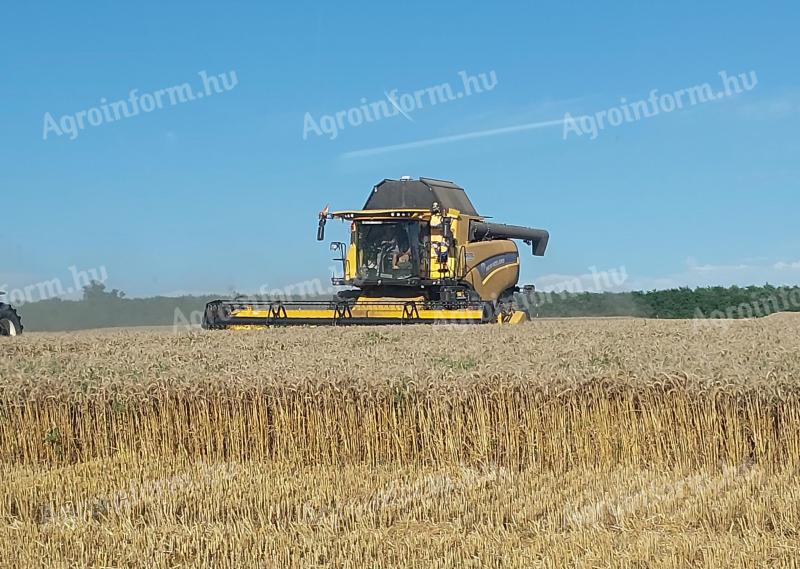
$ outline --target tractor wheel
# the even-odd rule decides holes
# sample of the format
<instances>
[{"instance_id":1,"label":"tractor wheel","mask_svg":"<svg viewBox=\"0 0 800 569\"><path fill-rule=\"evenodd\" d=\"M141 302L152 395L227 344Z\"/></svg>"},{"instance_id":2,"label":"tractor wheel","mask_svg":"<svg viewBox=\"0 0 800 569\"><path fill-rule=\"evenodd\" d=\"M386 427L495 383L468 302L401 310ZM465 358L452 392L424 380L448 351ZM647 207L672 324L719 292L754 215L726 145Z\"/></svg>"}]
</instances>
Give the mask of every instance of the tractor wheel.
<instances>
[{"instance_id":1,"label":"tractor wheel","mask_svg":"<svg viewBox=\"0 0 800 569\"><path fill-rule=\"evenodd\" d=\"M22 334L23 330L23 326L20 318L15 309L8 305L0 304L0 336L17 336Z\"/></svg>"}]
</instances>

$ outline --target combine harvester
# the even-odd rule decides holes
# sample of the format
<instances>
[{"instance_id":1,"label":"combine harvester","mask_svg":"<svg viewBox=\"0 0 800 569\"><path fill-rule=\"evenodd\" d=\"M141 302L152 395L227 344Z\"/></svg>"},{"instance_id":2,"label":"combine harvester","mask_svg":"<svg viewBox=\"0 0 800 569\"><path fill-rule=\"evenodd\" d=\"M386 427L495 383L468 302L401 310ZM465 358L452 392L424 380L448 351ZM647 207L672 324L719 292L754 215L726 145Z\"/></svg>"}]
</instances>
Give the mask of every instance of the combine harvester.
<instances>
[{"instance_id":1,"label":"combine harvester","mask_svg":"<svg viewBox=\"0 0 800 569\"><path fill-rule=\"evenodd\" d=\"M294 325L368 325L442 323L518 323L527 320L527 313L514 309L513 296L519 289L519 253L514 238L531 246L533 255L544 256L550 235L544 230L488 222L475 209L463 189L451 182L427 178L398 180L385 180L375 186L362 210L329 212L327 207L320 213L317 239L322 242L327 219L342 219L350 222L350 243L333 242L331 247L342 264L343 276L332 278L333 285L353 287L339 292L336 299L325 301L245 300L215 300L206 305L203 327L207 329L243 328Z\"/></svg>"},{"instance_id":2,"label":"combine harvester","mask_svg":"<svg viewBox=\"0 0 800 569\"><path fill-rule=\"evenodd\" d=\"M11 305L1 302L0 303L0 336L17 336L22 334L23 328L20 317L16 311ZM5 292L0 291L0 297L5 296Z\"/></svg>"}]
</instances>

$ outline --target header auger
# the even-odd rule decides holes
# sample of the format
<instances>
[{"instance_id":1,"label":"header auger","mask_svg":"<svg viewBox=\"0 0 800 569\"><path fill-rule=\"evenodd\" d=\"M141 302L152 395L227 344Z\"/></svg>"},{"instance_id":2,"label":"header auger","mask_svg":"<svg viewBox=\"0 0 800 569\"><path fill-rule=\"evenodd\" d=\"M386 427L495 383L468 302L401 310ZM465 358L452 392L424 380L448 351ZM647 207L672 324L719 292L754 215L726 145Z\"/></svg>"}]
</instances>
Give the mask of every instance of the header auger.
<instances>
[{"instance_id":1,"label":"header auger","mask_svg":"<svg viewBox=\"0 0 800 569\"><path fill-rule=\"evenodd\" d=\"M531 246L533 255L544 256L550 235L544 230L488 222L475 209L463 189L451 182L427 178L414 179L405 176L399 180L384 180L374 187L363 209L330 212L327 206L319 215L317 239L323 242L326 222L331 218L350 221L350 243L331 243L342 265L342 276L331 279L334 285L352 288L340 291L335 299L322 301L250 300L216 300L207 305L202 326L207 329L289 325L342 325L448 323L518 323L527 319L526 313L513 309L513 294L519 291L519 251L513 239L521 240Z\"/></svg>"}]
</instances>

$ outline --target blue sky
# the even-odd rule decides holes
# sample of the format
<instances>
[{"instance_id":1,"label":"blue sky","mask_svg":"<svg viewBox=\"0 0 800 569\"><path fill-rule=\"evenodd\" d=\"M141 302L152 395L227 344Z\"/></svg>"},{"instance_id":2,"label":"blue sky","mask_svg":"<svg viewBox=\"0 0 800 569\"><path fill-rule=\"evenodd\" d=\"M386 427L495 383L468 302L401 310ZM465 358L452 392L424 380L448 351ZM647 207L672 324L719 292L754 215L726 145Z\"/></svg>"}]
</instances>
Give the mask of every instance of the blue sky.
<instances>
[{"instance_id":1,"label":"blue sky","mask_svg":"<svg viewBox=\"0 0 800 569\"><path fill-rule=\"evenodd\" d=\"M706 5L694 2L646 3L510 3L472 7L459 3L346 4L302 3L273 7L260 3L85 3L80 6L53 2L5 7L0 48L2 127L0 138L0 179L4 208L0 285L12 288L70 275L68 267L106 269L109 284L134 296L196 292L252 291L330 275L330 251L315 241L315 215L328 202L335 209L359 208L375 182L404 175L448 178L465 187L480 212L502 222L547 228L552 234L547 257L523 256L523 280L546 286L596 270L625 269L625 288L800 282L800 235L796 222L800 185L800 76L797 72L799 7L790 3ZM593 139L557 125L461 139L456 135L589 116L632 102L708 83L716 93L723 86L719 73L751 73L756 84L737 94L605 128ZM491 89L360 124L345 122L335 138L308 130L307 123L369 103L447 83L455 92L464 90L461 72L497 78ZM195 91L204 87L199 72L235 78L229 90L84 128L74 137L45 128L100 105L189 83ZM361 151L444 137L456 140L378 152ZM328 237L345 237L344 227L331 223Z\"/></svg>"}]
</instances>

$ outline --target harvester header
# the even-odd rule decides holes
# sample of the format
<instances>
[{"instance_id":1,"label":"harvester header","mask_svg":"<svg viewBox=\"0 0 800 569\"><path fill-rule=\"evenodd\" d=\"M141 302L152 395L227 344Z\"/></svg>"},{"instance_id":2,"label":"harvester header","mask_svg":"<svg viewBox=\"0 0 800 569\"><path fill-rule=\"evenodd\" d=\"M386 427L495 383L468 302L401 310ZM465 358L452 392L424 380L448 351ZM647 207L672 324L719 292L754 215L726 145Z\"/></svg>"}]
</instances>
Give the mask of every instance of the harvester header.
<instances>
[{"instance_id":1,"label":"harvester header","mask_svg":"<svg viewBox=\"0 0 800 569\"><path fill-rule=\"evenodd\" d=\"M544 255L550 237L546 230L487 222L476 210L463 188L448 181L425 178L415 180L405 177L398 180L384 180L375 186L361 210L330 211L327 206L320 213L316 239L324 241L326 220L339 219L350 222L350 243L333 242L330 249L339 253L342 275L332 279L332 283L343 288L333 300L293 301L270 299L215 301L208 304L204 321L205 328L222 328L303 324L316 325L440 323L517 323L525 320L528 315L514 309L513 298L519 279L519 252L513 240L521 240L530 245L534 256Z\"/></svg>"}]
</instances>

